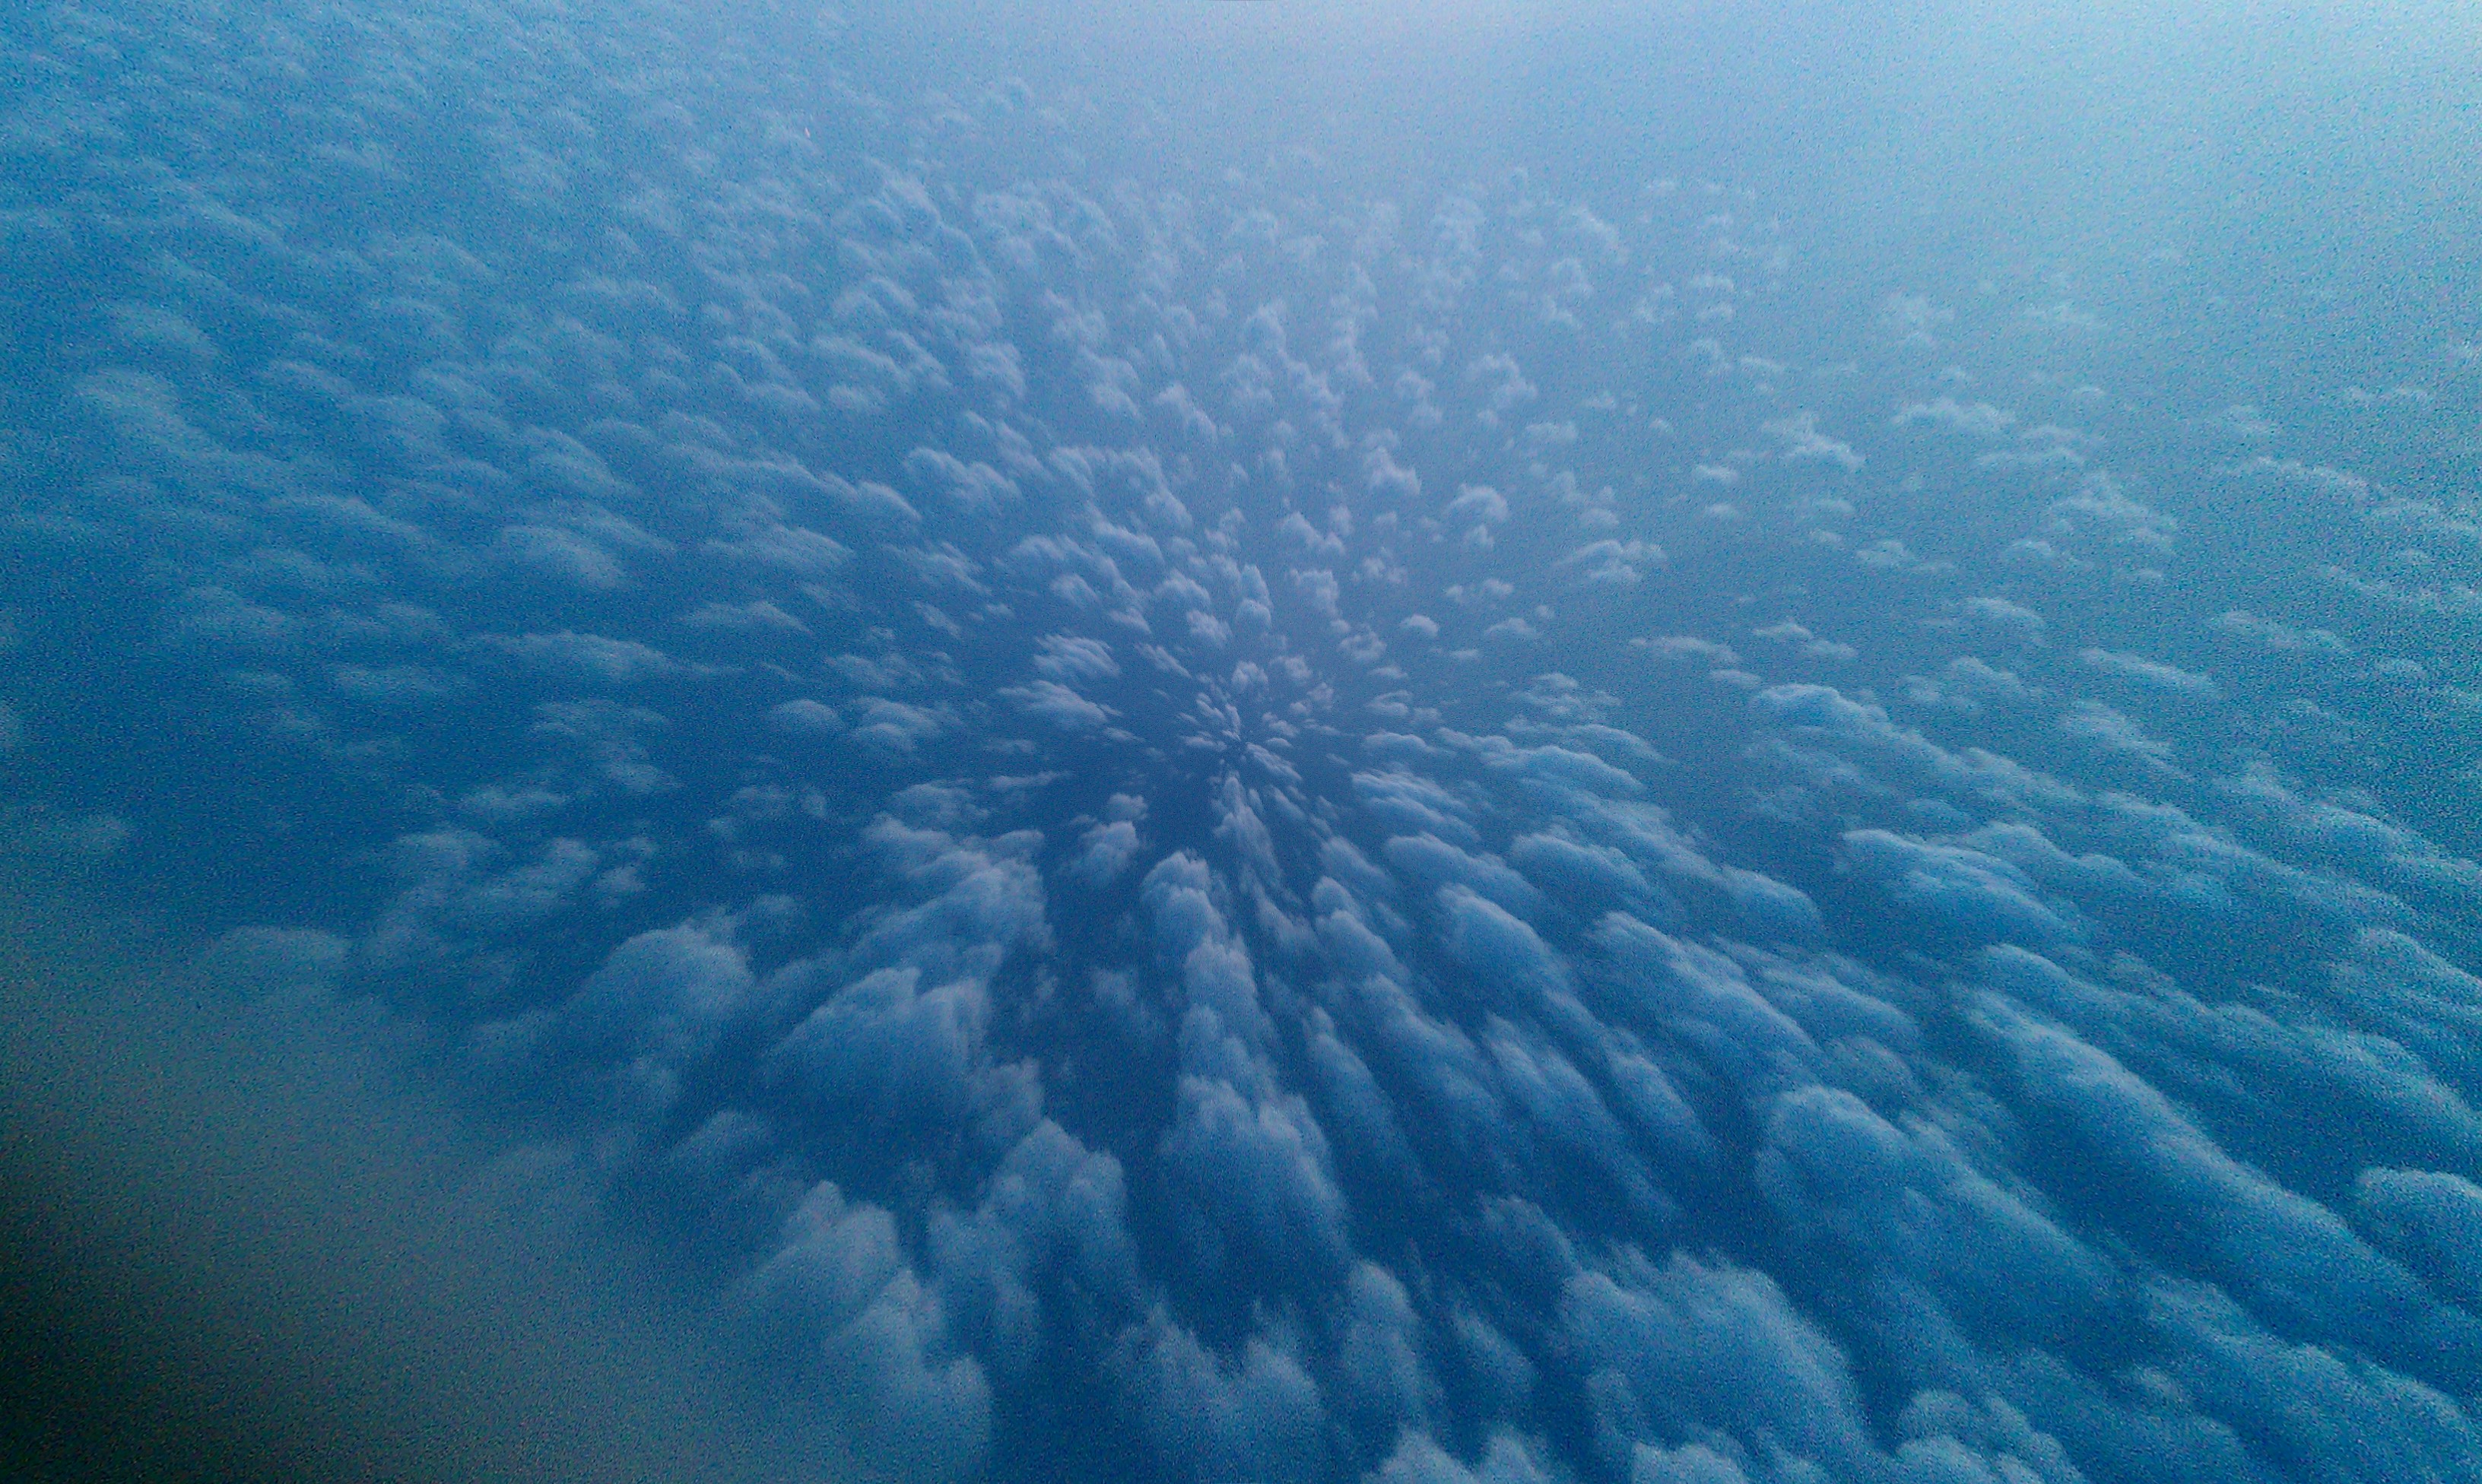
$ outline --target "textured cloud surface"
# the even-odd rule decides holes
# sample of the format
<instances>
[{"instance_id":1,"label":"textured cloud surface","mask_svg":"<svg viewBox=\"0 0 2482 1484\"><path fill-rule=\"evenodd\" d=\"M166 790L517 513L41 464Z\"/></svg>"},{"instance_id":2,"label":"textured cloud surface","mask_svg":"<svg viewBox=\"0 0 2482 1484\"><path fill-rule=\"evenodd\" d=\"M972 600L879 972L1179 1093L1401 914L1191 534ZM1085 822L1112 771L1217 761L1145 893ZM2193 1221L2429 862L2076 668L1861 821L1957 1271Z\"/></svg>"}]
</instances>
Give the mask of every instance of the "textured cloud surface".
<instances>
[{"instance_id":1,"label":"textured cloud surface","mask_svg":"<svg viewBox=\"0 0 2482 1484\"><path fill-rule=\"evenodd\" d=\"M1569 1481L2482 1479L2482 529L2469 464L2482 365L2411 233L2403 278L2258 259L2197 211L2086 219L2041 136L1995 198L2062 214L2047 236L1996 227L1917 145L1811 138L1769 93L1835 39L1675 36L1748 70L1747 139L1651 107L1602 154L1507 98L1484 15L1424 74L1392 19L1155 18L1091 59L949 38L937 22L761 7L284 4L241 13L45 6L11 21L0 185L0 864L31 889L141 898L214 992L355 1021L491 1144L492 1186L661 1257L771 1476ZM1373 63L1371 89L1469 89L1436 140L1359 122L1348 86L1278 57L1292 23ZM1598 128L1630 93L1571 55L1616 19L1524 40ZM1309 98L1336 133L1268 138L1255 106Z\"/></svg>"}]
</instances>

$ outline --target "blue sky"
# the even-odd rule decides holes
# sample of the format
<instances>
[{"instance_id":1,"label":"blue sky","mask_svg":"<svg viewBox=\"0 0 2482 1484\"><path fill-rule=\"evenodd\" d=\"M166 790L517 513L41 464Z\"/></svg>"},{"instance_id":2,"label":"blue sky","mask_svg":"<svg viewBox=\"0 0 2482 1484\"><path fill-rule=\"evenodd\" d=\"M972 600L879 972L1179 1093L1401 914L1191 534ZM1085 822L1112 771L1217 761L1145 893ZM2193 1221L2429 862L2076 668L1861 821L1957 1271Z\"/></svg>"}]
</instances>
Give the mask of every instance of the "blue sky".
<instances>
[{"instance_id":1,"label":"blue sky","mask_svg":"<svg viewBox=\"0 0 2482 1484\"><path fill-rule=\"evenodd\" d=\"M1888 13L1253 5L919 13L468 2L422 11L282 5L207 19L62 7L8 21L1 317L0 860L32 948L6 1054L10 1106L53 1132L70 1210L171 1212L113 1271L248 1289L256 1326L335 1337L264 1364L375 1376L443 1471L797 1477L1692 1481L2461 1478L2482 1473L2482 1063L2473 418L2482 360L2469 283L2470 22L2449 12Z\"/></svg>"}]
</instances>

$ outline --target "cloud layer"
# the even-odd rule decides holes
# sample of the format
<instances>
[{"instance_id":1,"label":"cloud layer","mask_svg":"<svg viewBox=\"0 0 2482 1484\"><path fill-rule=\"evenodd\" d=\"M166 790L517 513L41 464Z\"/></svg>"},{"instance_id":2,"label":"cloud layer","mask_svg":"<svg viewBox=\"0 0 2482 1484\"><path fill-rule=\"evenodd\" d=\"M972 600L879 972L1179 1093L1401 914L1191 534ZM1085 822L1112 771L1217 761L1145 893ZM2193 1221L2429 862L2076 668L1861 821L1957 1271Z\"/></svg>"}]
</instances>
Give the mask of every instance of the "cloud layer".
<instances>
[{"instance_id":1,"label":"cloud layer","mask_svg":"<svg viewBox=\"0 0 2482 1484\"><path fill-rule=\"evenodd\" d=\"M2231 389L2218 350L2282 310L2163 248L2108 239L2066 265L1837 255L1829 207L1687 171L1401 169L1258 150L1208 104L973 70L868 73L892 19L474 2L421 15L287 3L194 30L66 7L26 21L0 224L5 317L8 610L0 629L0 853L13 872L158 893L222 991L374 1017L553 1208L667 1253L788 1474L1146 1479L2138 1481L2482 1476L2482 1057L2474 672L2482 525L2424 449L2473 411L2475 361L2407 321L2384 367Z\"/></svg>"}]
</instances>

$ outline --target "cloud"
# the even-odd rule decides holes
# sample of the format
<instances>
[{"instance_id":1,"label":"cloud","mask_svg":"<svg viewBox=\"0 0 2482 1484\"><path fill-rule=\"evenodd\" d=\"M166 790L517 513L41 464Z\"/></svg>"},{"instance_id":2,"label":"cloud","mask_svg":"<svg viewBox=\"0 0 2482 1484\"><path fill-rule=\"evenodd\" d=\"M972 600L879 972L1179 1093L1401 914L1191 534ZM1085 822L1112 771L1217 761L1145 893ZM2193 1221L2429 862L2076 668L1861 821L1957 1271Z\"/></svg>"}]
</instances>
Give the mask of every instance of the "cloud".
<instances>
[{"instance_id":1,"label":"cloud","mask_svg":"<svg viewBox=\"0 0 2482 1484\"><path fill-rule=\"evenodd\" d=\"M673 675L682 667L667 654L642 642L600 635L563 632L514 637L488 636L479 641L483 646L506 655L551 677L575 683L624 686Z\"/></svg>"},{"instance_id":2,"label":"cloud","mask_svg":"<svg viewBox=\"0 0 2482 1484\"><path fill-rule=\"evenodd\" d=\"M2039 699L2044 692L2023 681L2016 672L1993 666L1978 657L1967 655L1951 660L1936 677L1908 676L1905 681L1904 698L1913 703L1978 715L1991 703L2020 705Z\"/></svg>"},{"instance_id":3,"label":"cloud","mask_svg":"<svg viewBox=\"0 0 2482 1484\"><path fill-rule=\"evenodd\" d=\"M1243 1262L1267 1278L1313 1281L1340 1270L1350 1249L1345 1200L1333 1182L1325 1133L1300 1097L1249 1097L1227 1080L1185 1076L1178 1085L1176 1110L1160 1145L1164 1162L1194 1215L1189 1234L1198 1262L1210 1272Z\"/></svg>"},{"instance_id":4,"label":"cloud","mask_svg":"<svg viewBox=\"0 0 2482 1484\"><path fill-rule=\"evenodd\" d=\"M1562 559L1563 564L1582 568L1581 580L1587 584L1619 586L1634 586L1647 568L1662 565L1667 560L1663 549L1654 543L1641 540L1606 540L1584 545Z\"/></svg>"},{"instance_id":5,"label":"cloud","mask_svg":"<svg viewBox=\"0 0 2482 1484\"><path fill-rule=\"evenodd\" d=\"M1671 1224L1678 1209L1656 1185L1637 1154L1622 1125L1590 1081L1569 1059L1551 1047L1524 1034L1509 1022L1493 1020L1486 1030L1486 1046L1510 1107L1523 1115L1545 1147L1578 1163L1612 1188L1646 1226L1657 1228Z\"/></svg>"},{"instance_id":6,"label":"cloud","mask_svg":"<svg viewBox=\"0 0 2482 1484\"><path fill-rule=\"evenodd\" d=\"M969 512L989 513L1020 497L1017 483L989 464L979 461L968 463L941 451L919 447L907 456L904 466L909 476L921 487L934 491L943 500Z\"/></svg>"},{"instance_id":7,"label":"cloud","mask_svg":"<svg viewBox=\"0 0 2482 1484\"><path fill-rule=\"evenodd\" d=\"M755 635L769 633L806 634L810 631L805 623L774 603L763 599L738 605L716 603L708 604L682 615L679 621L683 626L698 630L735 632Z\"/></svg>"},{"instance_id":8,"label":"cloud","mask_svg":"<svg viewBox=\"0 0 2482 1484\"><path fill-rule=\"evenodd\" d=\"M1536 1459L1522 1439L1506 1432L1492 1434L1473 1466L1466 1466L1441 1448L1427 1432L1408 1431L1376 1475L1379 1484L1547 1484L1557 1476Z\"/></svg>"},{"instance_id":9,"label":"cloud","mask_svg":"<svg viewBox=\"0 0 2482 1484\"><path fill-rule=\"evenodd\" d=\"M2149 1316L2157 1332L2178 1339L2181 1357L2175 1378L2275 1459L2324 1477L2373 1481L2430 1473L2447 1476L2482 1466L2482 1433L2448 1395L2363 1360L2275 1337L2255 1323L2229 1298L2205 1286L2163 1284L2149 1295Z\"/></svg>"},{"instance_id":10,"label":"cloud","mask_svg":"<svg viewBox=\"0 0 2482 1484\"><path fill-rule=\"evenodd\" d=\"M2210 678L2160 662L2134 655L2090 647L2080 651L2079 660L2090 667L2104 673L2152 690L2209 700L2220 696L2220 690Z\"/></svg>"},{"instance_id":11,"label":"cloud","mask_svg":"<svg viewBox=\"0 0 2482 1484\"><path fill-rule=\"evenodd\" d=\"M1064 730L1086 730L1105 726L1116 713L1055 681L1043 679L1025 686L1004 688L995 693L1014 703L1025 714L1043 719Z\"/></svg>"},{"instance_id":12,"label":"cloud","mask_svg":"<svg viewBox=\"0 0 2482 1484\"><path fill-rule=\"evenodd\" d=\"M2334 659L2348 659L2354 654L2349 644L2331 632L2323 629L2300 630L2286 624L2239 610L2231 610L2214 619L2214 626L2222 632L2254 640L2278 651L2311 653Z\"/></svg>"},{"instance_id":13,"label":"cloud","mask_svg":"<svg viewBox=\"0 0 2482 1484\"><path fill-rule=\"evenodd\" d=\"M2128 495L2120 482L2107 474L2096 473L2083 478L2076 492L2049 506L2046 530L2065 539L2109 547L2128 548L2144 556L2159 556L2175 547L2179 521Z\"/></svg>"},{"instance_id":14,"label":"cloud","mask_svg":"<svg viewBox=\"0 0 2482 1484\"><path fill-rule=\"evenodd\" d=\"M1139 848L1139 838L1134 822L1127 820L1112 820L1093 826L1084 836L1082 850L1071 869L1077 874L1097 885L1106 884L1122 872L1134 858Z\"/></svg>"},{"instance_id":15,"label":"cloud","mask_svg":"<svg viewBox=\"0 0 2482 1484\"><path fill-rule=\"evenodd\" d=\"M2061 1121L2062 1133L2162 1212L2153 1238L2289 1322L2406 1364L2441 1359L2461 1371L2473 1340L2471 1320L2430 1300L2411 1274L2362 1242L2329 1211L2231 1159L2152 1089L2109 1055L1987 995L1975 1002L1974 1020L2009 1062L2030 1106Z\"/></svg>"},{"instance_id":16,"label":"cloud","mask_svg":"<svg viewBox=\"0 0 2482 1484\"><path fill-rule=\"evenodd\" d=\"M615 589L627 584L625 571L610 552L576 532L542 526L512 526L503 529L495 540L495 548L505 559L588 589Z\"/></svg>"},{"instance_id":17,"label":"cloud","mask_svg":"<svg viewBox=\"0 0 2482 1484\"><path fill-rule=\"evenodd\" d=\"M1899 428L1925 425L1941 431L1983 438L1995 437L2009 430L2018 421L2015 414L1986 403L1964 404L1952 397L1942 397L1928 402L1908 404L1892 418L1892 425Z\"/></svg>"},{"instance_id":18,"label":"cloud","mask_svg":"<svg viewBox=\"0 0 2482 1484\"><path fill-rule=\"evenodd\" d=\"M1754 988L1745 970L1729 955L1675 939L1623 913L1612 913L1598 922L1593 938L1600 960L1589 976L1610 1020L1650 1034L1677 1037L1694 1047L1718 1074L1749 1089L1748 1096L1813 1080L1820 1053L1809 1033Z\"/></svg>"},{"instance_id":19,"label":"cloud","mask_svg":"<svg viewBox=\"0 0 2482 1484\"><path fill-rule=\"evenodd\" d=\"M809 1193L785 1223L781 1246L745 1282L745 1300L757 1323L776 1334L805 1368L827 1382L828 1408L842 1432L848 1429L866 1464L906 1478L963 1479L979 1474L990 1443L992 1400L989 1381L973 1358L948 1355L941 1303L906 1263L901 1242L887 1211L847 1202L834 1185L823 1183Z\"/></svg>"},{"instance_id":20,"label":"cloud","mask_svg":"<svg viewBox=\"0 0 2482 1484\"><path fill-rule=\"evenodd\" d=\"M1654 638L1635 638L1630 641L1633 647L1641 648L1656 658L1671 661L1691 660L1722 665L1738 665L1741 658L1729 645L1691 636L1668 636Z\"/></svg>"},{"instance_id":21,"label":"cloud","mask_svg":"<svg viewBox=\"0 0 2482 1484\"><path fill-rule=\"evenodd\" d=\"M834 993L772 1050L766 1057L772 1073L800 1093L836 1114L889 1125L955 1123L970 1111L990 999L983 986L971 978L924 987L919 967L878 969Z\"/></svg>"},{"instance_id":22,"label":"cloud","mask_svg":"<svg viewBox=\"0 0 2482 1484\"><path fill-rule=\"evenodd\" d=\"M1831 463L1848 472L1859 470L1864 462L1863 457L1847 444L1818 431L1816 413L1802 411L1786 418L1765 423L1760 430L1778 440L1784 458L1790 461L1813 461Z\"/></svg>"},{"instance_id":23,"label":"cloud","mask_svg":"<svg viewBox=\"0 0 2482 1484\"><path fill-rule=\"evenodd\" d=\"M1528 924L1463 884L1452 883L1439 888L1437 898L1442 921L1442 936L1449 952L1478 978L1489 1002L1498 1002L1504 993L1521 1000L1566 989L1570 977L1563 961Z\"/></svg>"},{"instance_id":24,"label":"cloud","mask_svg":"<svg viewBox=\"0 0 2482 1484\"><path fill-rule=\"evenodd\" d=\"M1014 1147L991 1176L980 1205L970 1211L937 1211L927 1240L945 1316L953 1331L968 1339L1001 1378L1022 1385L1040 1363L1045 1329L1044 1293L1069 1304L1071 1314L1113 1315L1134 1304L1141 1289L1137 1253L1125 1227L1126 1194L1122 1166L1110 1153L1093 1151L1046 1118Z\"/></svg>"},{"instance_id":25,"label":"cloud","mask_svg":"<svg viewBox=\"0 0 2482 1484\"><path fill-rule=\"evenodd\" d=\"M1960 796L2017 806L2073 807L2083 798L2079 791L2056 778L2037 773L2009 758L1976 747L1954 752L1935 742L1922 733L1896 725L1882 706L1854 700L1833 687L1790 685L1766 688L1751 697L1752 708L1765 716L1905 776L1913 783Z\"/></svg>"},{"instance_id":26,"label":"cloud","mask_svg":"<svg viewBox=\"0 0 2482 1484\"><path fill-rule=\"evenodd\" d=\"M2359 503L2368 500L2373 493L2371 483L2361 476L2324 465L2307 464L2298 459L2258 455L2232 465L2231 473L2241 478L2277 483L2306 493L2343 503Z\"/></svg>"},{"instance_id":27,"label":"cloud","mask_svg":"<svg viewBox=\"0 0 2482 1484\"><path fill-rule=\"evenodd\" d=\"M1400 768L1386 773L1355 773L1350 781L1363 810L1385 826L1415 834L1427 833L1465 848L1479 846L1479 836L1465 819L1465 806L1437 784Z\"/></svg>"},{"instance_id":28,"label":"cloud","mask_svg":"<svg viewBox=\"0 0 2482 1484\"><path fill-rule=\"evenodd\" d=\"M809 698L799 698L778 704L768 712L771 726L790 735L807 737L832 736L843 729L842 717L831 707Z\"/></svg>"},{"instance_id":29,"label":"cloud","mask_svg":"<svg viewBox=\"0 0 2482 1484\"><path fill-rule=\"evenodd\" d=\"M1509 860L1538 885L1552 890L1571 904L1590 910L1597 906L1619 907L1656 898L1655 890L1642 872L1623 853L1610 847L1581 843L1557 833L1545 832L1524 836L1511 844Z\"/></svg>"},{"instance_id":30,"label":"cloud","mask_svg":"<svg viewBox=\"0 0 2482 1484\"><path fill-rule=\"evenodd\" d=\"M941 734L948 724L938 713L882 697L864 696L857 699L857 712L848 735L865 749L884 754L911 754L918 744Z\"/></svg>"},{"instance_id":31,"label":"cloud","mask_svg":"<svg viewBox=\"0 0 2482 1484\"><path fill-rule=\"evenodd\" d=\"M2379 1244L2416 1272L2443 1300L2470 1308L2482 1295L2482 1188L2454 1174L2383 1168L2364 1170L2356 1182L2354 1211L2361 1226Z\"/></svg>"},{"instance_id":32,"label":"cloud","mask_svg":"<svg viewBox=\"0 0 2482 1484\"><path fill-rule=\"evenodd\" d=\"M1429 834L1388 839L1381 852L1399 872L1431 888L1454 881L1474 889L1505 910L1530 917L1544 908L1543 898L1524 878L1492 856L1471 856Z\"/></svg>"},{"instance_id":33,"label":"cloud","mask_svg":"<svg viewBox=\"0 0 2482 1484\"><path fill-rule=\"evenodd\" d=\"M1867 1469L1873 1460L1869 1435L1845 1357L1829 1338L1794 1313L1778 1287L1761 1273L1676 1256L1659 1266L1630 1252L1611 1271L1586 1270L1568 1279L1559 1305L1560 1324L1589 1368L1597 1424L1621 1445L1656 1442L1689 1429L1713 1429L1748 1447L1773 1445L1796 1459L1839 1473Z\"/></svg>"},{"instance_id":34,"label":"cloud","mask_svg":"<svg viewBox=\"0 0 2482 1484\"><path fill-rule=\"evenodd\" d=\"M1229 1357L1206 1349L1192 1333L1159 1312L1124 1336L1115 1356L1124 1402L1153 1451L1178 1475L1202 1479L1254 1477L1271 1480L1307 1480L1319 1472L1319 1440L1326 1415L1316 1386L1299 1361L1264 1338L1252 1336Z\"/></svg>"},{"instance_id":35,"label":"cloud","mask_svg":"<svg viewBox=\"0 0 2482 1484\"><path fill-rule=\"evenodd\" d=\"M1075 681L1118 677L1121 672L1108 645L1098 639L1077 636L1056 635L1044 637L1039 641L1041 652L1034 661L1037 670L1055 681L1072 685Z\"/></svg>"},{"instance_id":36,"label":"cloud","mask_svg":"<svg viewBox=\"0 0 2482 1484\"><path fill-rule=\"evenodd\" d=\"M1966 846L1935 845L1879 830L1848 832L1843 842L1857 869L1882 882L1898 902L1976 942L2020 939L2037 944L2078 941L2084 935L2080 925L2039 898L2034 883L2012 864Z\"/></svg>"},{"instance_id":37,"label":"cloud","mask_svg":"<svg viewBox=\"0 0 2482 1484\"><path fill-rule=\"evenodd\" d=\"M1849 1092L1814 1085L1785 1092L1771 1109L1756 1160L1756 1183L1789 1238L1869 1270L1931 1289L1961 1323L2056 1342L2104 1318L2114 1281L2113 1270L2036 1208L1983 1175L1943 1133L1918 1121L1899 1130Z\"/></svg>"},{"instance_id":38,"label":"cloud","mask_svg":"<svg viewBox=\"0 0 2482 1484\"><path fill-rule=\"evenodd\" d=\"M1239 150L1203 91L1115 100L955 72L838 71L868 17L684 48L631 21L343 28L313 45L375 90L320 114L251 81L301 41L281 15L213 53L63 11L37 25L52 66L5 107L36 152L86 161L79 191L0 219L0 266L40 287L90 242L141 245L89 315L42 316L24 436L0 439L22 584L0 613L9 859L268 920L218 951L275 999L343 996L526 1138L504 1178L645 1243L737 1334L750 1454L832 1474L1637 1480L2270 1478L2466 1471L2481 1029L2454 748L2467 712L2454 620L2475 607L2473 520L2314 418L2178 420L2142 390L2196 380L2204 299L2122 294L2106 325L2047 290L1842 306L1815 289L1871 262L1835 207L1739 185L1494 168L1451 190L1417 169L1371 199L1347 128L1321 161ZM419 149L472 165L438 180L383 123L408 77L481 100ZM2026 358L2067 329L2147 349L2109 391ZM2199 433L2239 455L2204 508L2179 454ZM183 153L98 126L142 94ZM2453 378L2390 404L2416 421L2455 407Z\"/></svg>"},{"instance_id":39,"label":"cloud","mask_svg":"<svg viewBox=\"0 0 2482 1484\"><path fill-rule=\"evenodd\" d=\"M2080 700L2057 723L2060 731L2088 742L2102 751L2131 759L2171 775L2181 776L2170 762L2172 750L2169 744L2146 732L2134 718L2101 702Z\"/></svg>"},{"instance_id":40,"label":"cloud","mask_svg":"<svg viewBox=\"0 0 2482 1484\"><path fill-rule=\"evenodd\" d=\"M2182 1094L2199 1112L2245 1141L2274 1148L2280 1126L2300 1116L2272 1109L2312 1104L2351 1117L2358 1131L2353 1143L2362 1158L2455 1159L2482 1144L2482 1127L2462 1095L2389 1043L2313 1024L2287 1024L2249 1006L2211 1004L2125 960L2118 963L2113 986L2089 982L2034 954L2001 947L1980 956L1979 967L1985 981L2146 1070L2152 1080Z\"/></svg>"},{"instance_id":41,"label":"cloud","mask_svg":"<svg viewBox=\"0 0 2482 1484\"><path fill-rule=\"evenodd\" d=\"M852 553L845 545L814 530L760 519L741 522L731 534L711 539L701 547L702 555L812 578L828 576L849 561Z\"/></svg>"},{"instance_id":42,"label":"cloud","mask_svg":"<svg viewBox=\"0 0 2482 1484\"><path fill-rule=\"evenodd\" d=\"M546 1050L592 1058L594 1063L619 1076L625 1103L654 1113L667 1108L678 1095L681 1079L708 1053L728 1025L747 1010L756 988L745 951L727 936L707 925L688 924L644 933L620 945L559 1012L546 1040Z\"/></svg>"},{"instance_id":43,"label":"cloud","mask_svg":"<svg viewBox=\"0 0 2482 1484\"><path fill-rule=\"evenodd\" d=\"M2028 641L2039 642L2047 627L2046 621L2040 613L2007 599L1992 594L1967 598L1961 606L1968 616L2000 632Z\"/></svg>"}]
</instances>

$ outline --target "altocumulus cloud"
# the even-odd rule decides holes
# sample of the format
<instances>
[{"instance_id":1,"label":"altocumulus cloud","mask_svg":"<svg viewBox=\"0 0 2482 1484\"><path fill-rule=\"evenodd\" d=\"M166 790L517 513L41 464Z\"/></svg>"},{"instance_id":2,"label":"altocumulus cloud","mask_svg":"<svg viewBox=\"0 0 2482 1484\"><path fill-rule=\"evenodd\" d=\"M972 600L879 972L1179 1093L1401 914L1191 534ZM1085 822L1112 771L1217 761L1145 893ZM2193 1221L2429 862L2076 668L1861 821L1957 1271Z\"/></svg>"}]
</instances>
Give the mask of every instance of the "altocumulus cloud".
<instances>
[{"instance_id":1,"label":"altocumulus cloud","mask_svg":"<svg viewBox=\"0 0 2482 1484\"><path fill-rule=\"evenodd\" d=\"M907 46L885 15L455 1L426 15L283 1L207 27L92 6L17 17L0 197L4 466L0 864L34 889L146 900L208 1004L421 1089L385 1105L501 1202L473 1237L611 1254L701 1356L696 1401L733 1418L733 1471L796 1476L1764 1483L2482 1477L2482 984L2477 520L2414 454L2474 414L2470 365L2424 342L2351 384L2437 380L2381 403L2207 351L2259 288L2101 231L2037 275L2009 253L1872 260L1837 244L1838 206L1623 157L1532 170L1263 147L1223 96ZM270 1091L234 1133L280 1164L289 1085L256 1048L226 1070ZM594 1340L620 1321L547 1281L491 1298ZM620 1383L579 1360L581 1408Z\"/></svg>"}]
</instances>

